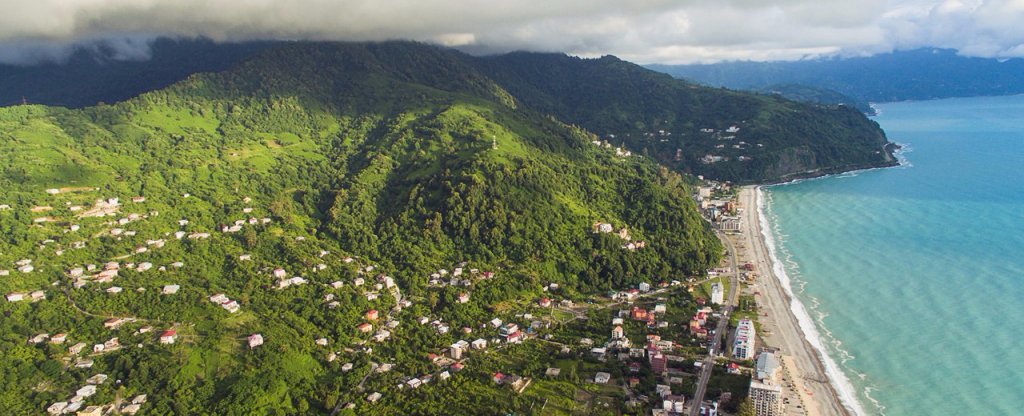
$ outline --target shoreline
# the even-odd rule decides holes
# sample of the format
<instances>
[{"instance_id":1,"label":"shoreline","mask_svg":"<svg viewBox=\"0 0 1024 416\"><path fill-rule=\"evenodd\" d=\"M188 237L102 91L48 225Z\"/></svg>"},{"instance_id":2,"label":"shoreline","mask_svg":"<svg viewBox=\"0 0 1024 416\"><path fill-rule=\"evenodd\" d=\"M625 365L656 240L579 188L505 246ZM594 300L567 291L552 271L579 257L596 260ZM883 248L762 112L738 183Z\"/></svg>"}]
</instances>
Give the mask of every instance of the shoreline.
<instances>
[{"instance_id":1,"label":"shoreline","mask_svg":"<svg viewBox=\"0 0 1024 416\"><path fill-rule=\"evenodd\" d=\"M816 327L805 306L794 296L789 279L776 256L775 242L769 230L764 229L768 225L765 210L763 192L759 186L746 186L740 189L739 201L744 210L742 217L744 223L740 237L744 247L742 251L747 261L754 264L757 275L754 290L759 291L761 295L756 297L760 315L759 320L762 330L760 335L766 346L777 349L787 360L787 372L805 408L801 413L792 408L799 403L790 403L785 414L830 415L859 415L866 414L857 399L855 391L836 363L828 356Z\"/></svg>"}]
</instances>

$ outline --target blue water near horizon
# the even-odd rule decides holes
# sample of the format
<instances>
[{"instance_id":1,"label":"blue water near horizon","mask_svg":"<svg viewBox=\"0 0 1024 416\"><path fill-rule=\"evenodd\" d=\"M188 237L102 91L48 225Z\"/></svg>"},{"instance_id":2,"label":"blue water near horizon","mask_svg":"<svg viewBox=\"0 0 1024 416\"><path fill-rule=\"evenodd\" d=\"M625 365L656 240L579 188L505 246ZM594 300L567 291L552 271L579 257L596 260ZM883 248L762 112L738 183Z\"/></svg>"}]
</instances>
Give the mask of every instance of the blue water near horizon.
<instances>
[{"instance_id":1,"label":"blue water near horizon","mask_svg":"<svg viewBox=\"0 0 1024 416\"><path fill-rule=\"evenodd\" d=\"M1024 396L1024 261L1024 95L879 104L880 115L875 117L892 141L907 145L905 167L860 172L765 188L766 210L782 263L800 301L809 309L831 357L839 364L866 413L891 415L1001 415L1024 414L1020 403Z\"/></svg>"}]
</instances>

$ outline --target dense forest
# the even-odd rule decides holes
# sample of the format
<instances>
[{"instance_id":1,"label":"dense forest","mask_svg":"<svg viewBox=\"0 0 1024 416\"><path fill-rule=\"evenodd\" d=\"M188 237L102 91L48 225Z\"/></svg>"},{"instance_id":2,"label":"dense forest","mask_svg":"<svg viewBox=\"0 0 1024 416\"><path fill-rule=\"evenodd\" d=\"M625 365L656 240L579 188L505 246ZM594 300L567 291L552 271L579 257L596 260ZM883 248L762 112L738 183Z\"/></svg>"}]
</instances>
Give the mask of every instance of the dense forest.
<instances>
[{"instance_id":1,"label":"dense forest","mask_svg":"<svg viewBox=\"0 0 1024 416\"><path fill-rule=\"evenodd\" d=\"M613 143L623 145L680 171L717 179L746 183L774 182L862 168L894 165L898 162L891 155L892 148L879 126L853 107L793 102L777 95L762 95L710 88L676 80L668 76L610 56L594 59L582 59L559 54L514 53L505 55L475 59L479 67L523 103L594 132Z\"/></svg>"},{"instance_id":2,"label":"dense forest","mask_svg":"<svg viewBox=\"0 0 1024 416\"><path fill-rule=\"evenodd\" d=\"M146 393L148 414L327 414L336 409L353 414L491 414L531 406L526 397L507 394L489 379L494 371L543 372L542 364L558 355L536 344L513 346L487 360L476 360L450 382L407 392L395 385L437 369L428 356L463 337L494 336L480 325L494 318L523 319L540 297L579 301L616 289L701 275L720 260L722 247L696 209L689 179L648 159L603 145L594 133L532 108L452 51L416 44L301 44L268 49L227 71L195 75L182 82L116 104L74 109L33 105L0 108L0 270L7 270L0 283L3 294L42 291L46 299L2 302L0 326L0 405L11 414L37 414L69 396L95 373L110 375L89 403L111 402ZM533 395L573 397L579 376L535 386ZM622 229L645 248L626 250ZM595 233L595 223L610 223L616 233ZM369 404L368 392L382 392L390 399ZM437 281L464 270L463 280L450 284ZM261 334L262 345L248 347L250 334ZM444 323L454 329L444 332L426 320ZM357 330L362 322L373 322L373 332ZM88 347L82 354L69 351L79 342ZM379 370L382 362L395 365L389 373ZM379 320L369 318L369 310L382 311ZM113 280L97 277L112 269Z\"/></svg>"}]
</instances>

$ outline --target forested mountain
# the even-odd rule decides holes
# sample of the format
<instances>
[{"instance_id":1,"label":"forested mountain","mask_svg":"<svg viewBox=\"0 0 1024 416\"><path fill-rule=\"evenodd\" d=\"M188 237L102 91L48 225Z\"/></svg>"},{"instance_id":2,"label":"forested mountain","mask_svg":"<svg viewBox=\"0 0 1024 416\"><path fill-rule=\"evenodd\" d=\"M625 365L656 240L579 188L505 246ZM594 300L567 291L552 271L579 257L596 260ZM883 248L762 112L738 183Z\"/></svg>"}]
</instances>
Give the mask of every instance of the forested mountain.
<instances>
[{"instance_id":1,"label":"forested mountain","mask_svg":"<svg viewBox=\"0 0 1024 416\"><path fill-rule=\"evenodd\" d=\"M959 56L955 50L923 48L906 51L899 51L867 57L817 59L786 62L730 62L701 65L651 65L647 67L684 79L709 85L740 89L759 90L775 84L799 84L833 90L861 101L882 102L974 96L1024 94L1024 59L1017 58L1005 60Z\"/></svg>"},{"instance_id":2,"label":"forested mountain","mask_svg":"<svg viewBox=\"0 0 1024 416\"><path fill-rule=\"evenodd\" d=\"M884 149L885 135L874 123L837 105L836 98L803 91L792 97L815 104L799 104L781 98L708 88L679 81L610 56L599 59L580 59L561 54L515 53L486 57L474 57L450 50L398 42L387 43L386 50L351 55L302 72L327 81L338 92L314 83L298 86L303 91L286 91L281 83L295 76L290 66L260 68L270 55L282 59L297 59L295 66L307 65L320 55L311 44L274 42L268 43L217 44L207 41L158 40L153 46L153 60L137 62L116 61L83 49L66 64L49 64L30 67L0 67L0 103L20 102L22 95L31 103L79 107L103 101L111 103L162 87L197 72L213 72L235 67L261 50L267 52L255 60L240 64L255 73L277 70L266 87L281 86L277 93L311 95L323 102L337 97L339 107L353 104L331 94L362 94L363 80L350 80L354 69L451 92L488 95L507 94L500 98L584 128L612 144L646 155L678 171L738 182L771 182L858 168L890 165L896 163ZM373 104L382 107L399 103L377 95Z\"/></svg>"},{"instance_id":3,"label":"forested mountain","mask_svg":"<svg viewBox=\"0 0 1024 416\"><path fill-rule=\"evenodd\" d=\"M830 89L797 84L776 84L760 88L757 92L768 94L775 94L791 100L824 105L844 105L856 108L868 115L875 115L875 111L867 101L862 101L840 93Z\"/></svg>"},{"instance_id":4,"label":"forested mountain","mask_svg":"<svg viewBox=\"0 0 1024 416\"><path fill-rule=\"evenodd\" d=\"M706 87L679 81L610 56L597 59L582 59L559 54L513 53L505 55L475 59L483 70L523 103L567 122L580 125L614 144L621 144L678 170L738 182L778 181L854 169L896 164L883 131L853 107L799 103L782 98Z\"/></svg>"},{"instance_id":5,"label":"forested mountain","mask_svg":"<svg viewBox=\"0 0 1024 416\"><path fill-rule=\"evenodd\" d=\"M721 246L696 209L688 179L649 160L595 145L595 135L530 107L475 65L476 59L435 47L400 42L376 44L296 43L267 49L227 71L195 75L172 86L115 104L76 109L31 105L0 108L0 269L14 272L0 281L3 294L43 290L46 300L2 302L0 326L0 405L10 414L40 414L52 403L67 399L94 373L111 376L90 403L148 393L147 414L327 414L348 402L360 403L353 414L490 414L527 409L527 397L505 394L489 377L498 370L536 376L548 354L528 345L508 348L528 360L475 360L452 382L406 393L394 385L438 369L429 356L466 335L458 327L495 337L497 329L480 325L494 318L521 319L532 307L540 296L581 300L583 295L705 274L721 257ZM576 378L534 387L534 396L556 388L572 400ZM361 332L356 326L367 320L376 331L389 319L386 341L371 341L382 332ZM450 332L419 323L421 316L452 326ZM390 398L375 405L364 398L374 390ZM82 342L94 353L70 354L69 346ZM246 347L247 335L261 333L263 345ZM595 223L610 223L616 233L595 233ZM66 334L68 342L47 342L49 335ZM447 284L457 267L466 280ZM367 317L370 309L382 311L380 322ZM115 270L113 279L100 280L103 269ZM377 371L379 363L395 364L391 372ZM158 334L174 329L171 344ZM131 318L111 327L111 318ZM674 302L688 302L685 290Z\"/></svg>"}]
</instances>

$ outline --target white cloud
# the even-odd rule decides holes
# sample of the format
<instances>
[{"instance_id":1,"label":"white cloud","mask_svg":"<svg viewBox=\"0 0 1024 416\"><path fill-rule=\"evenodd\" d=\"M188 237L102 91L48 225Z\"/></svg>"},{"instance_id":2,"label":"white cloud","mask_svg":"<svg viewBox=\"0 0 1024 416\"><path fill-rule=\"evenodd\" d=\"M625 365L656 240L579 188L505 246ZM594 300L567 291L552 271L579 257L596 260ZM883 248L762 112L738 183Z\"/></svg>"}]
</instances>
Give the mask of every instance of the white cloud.
<instances>
[{"instance_id":1,"label":"white cloud","mask_svg":"<svg viewBox=\"0 0 1024 416\"><path fill-rule=\"evenodd\" d=\"M657 62L678 63L741 59L773 60L842 53L851 54L928 46L957 48L964 53L985 56L1021 56L1024 41L1024 0L863 0L859 1L795 0L727 0L711 1L634 0L521 0L501 3L490 0L7 0L0 15L0 60L33 59L60 55L70 43L94 44L96 39L136 39L141 34L208 37L218 40L279 39L359 40L412 39L496 52L518 49L567 52L582 55L613 54L642 63ZM130 57L139 57L138 42L117 41Z\"/></svg>"}]
</instances>

